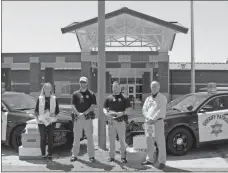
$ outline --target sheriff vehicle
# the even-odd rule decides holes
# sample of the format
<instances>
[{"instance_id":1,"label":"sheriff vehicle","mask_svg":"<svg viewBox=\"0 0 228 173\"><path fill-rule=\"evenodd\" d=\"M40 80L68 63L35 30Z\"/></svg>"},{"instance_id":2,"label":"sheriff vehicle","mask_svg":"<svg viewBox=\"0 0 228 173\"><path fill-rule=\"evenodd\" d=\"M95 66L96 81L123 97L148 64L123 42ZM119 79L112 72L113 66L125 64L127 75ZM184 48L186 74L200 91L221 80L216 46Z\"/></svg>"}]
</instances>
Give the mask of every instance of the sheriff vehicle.
<instances>
[{"instance_id":1,"label":"sheriff vehicle","mask_svg":"<svg viewBox=\"0 0 228 173\"><path fill-rule=\"evenodd\" d=\"M169 103L167 107L167 111L165 121L165 132L166 140L167 152L176 155L183 155L187 154L190 149L195 146L198 147L207 144L214 144L228 142L228 87L216 87L216 84L209 83L207 88L203 88L202 91L208 90L205 92L201 92L193 93L181 96ZM143 127L144 121L143 116L132 119L128 125L126 138L126 142L131 146L133 136L145 133L144 132Z\"/></svg>"},{"instance_id":2,"label":"sheriff vehicle","mask_svg":"<svg viewBox=\"0 0 228 173\"><path fill-rule=\"evenodd\" d=\"M21 134L26 126L26 122L35 118L34 113L36 102L35 98L31 96L24 93L14 92L6 92L2 94L1 109L1 115L2 135L1 142L17 150L21 144ZM63 105L60 105L60 112L57 116L57 122L58 126L55 127L54 132L54 137L53 141L55 146L60 146L65 145L71 147L73 140L73 124L71 114L71 107L67 107ZM83 130L81 137L81 140L85 139L85 135Z\"/></svg>"}]
</instances>

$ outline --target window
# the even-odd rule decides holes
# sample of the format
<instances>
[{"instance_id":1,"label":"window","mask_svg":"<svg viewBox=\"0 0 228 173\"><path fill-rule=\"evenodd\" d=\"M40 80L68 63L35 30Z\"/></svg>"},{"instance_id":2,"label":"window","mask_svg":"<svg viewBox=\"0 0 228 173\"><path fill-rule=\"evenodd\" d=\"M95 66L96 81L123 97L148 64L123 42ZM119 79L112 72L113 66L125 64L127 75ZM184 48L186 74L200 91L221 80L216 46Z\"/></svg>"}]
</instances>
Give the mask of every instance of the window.
<instances>
[{"instance_id":1,"label":"window","mask_svg":"<svg viewBox=\"0 0 228 173\"><path fill-rule=\"evenodd\" d=\"M216 111L228 109L228 96L219 96L221 97L216 97L209 101L206 105L210 106L213 108L209 111Z\"/></svg>"},{"instance_id":2,"label":"window","mask_svg":"<svg viewBox=\"0 0 228 173\"><path fill-rule=\"evenodd\" d=\"M127 84L127 78L120 78L120 84Z\"/></svg>"},{"instance_id":3,"label":"window","mask_svg":"<svg viewBox=\"0 0 228 173\"><path fill-rule=\"evenodd\" d=\"M142 78L136 78L136 84L142 84Z\"/></svg>"},{"instance_id":4,"label":"window","mask_svg":"<svg viewBox=\"0 0 228 173\"><path fill-rule=\"evenodd\" d=\"M142 93L142 85L136 85L136 93Z\"/></svg>"},{"instance_id":5,"label":"window","mask_svg":"<svg viewBox=\"0 0 228 173\"><path fill-rule=\"evenodd\" d=\"M135 84L135 78L128 78L128 84Z\"/></svg>"}]
</instances>

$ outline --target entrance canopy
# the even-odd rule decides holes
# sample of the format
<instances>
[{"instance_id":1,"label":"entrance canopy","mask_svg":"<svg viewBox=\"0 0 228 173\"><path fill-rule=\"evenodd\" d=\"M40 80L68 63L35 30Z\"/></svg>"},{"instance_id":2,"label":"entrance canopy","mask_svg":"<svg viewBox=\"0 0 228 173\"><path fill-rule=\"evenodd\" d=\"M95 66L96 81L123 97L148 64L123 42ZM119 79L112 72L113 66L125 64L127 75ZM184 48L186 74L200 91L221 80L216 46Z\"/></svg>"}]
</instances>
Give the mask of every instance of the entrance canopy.
<instances>
[{"instance_id":1,"label":"entrance canopy","mask_svg":"<svg viewBox=\"0 0 228 173\"><path fill-rule=\"evenodd\" d=\"M106 46L106 50L111 50L110 47L115 48L128 48L128 50L132 50L133 47L137 47L137 50L143 50L139 48L143 48L146 50L167 52L172 50L173 45L175 38L176 33L187 33L188 29L182 26L176 22L169 22L129 9L125 7L115 11L106 14L105 17L106 32L105 34ZM98 17L82 22L75 22L70 25L63 28L61 30L63 34L67 33L71 33L76 34L80 45L81 49L97 51L98 45Z\"/></svg>"}]
</instances>

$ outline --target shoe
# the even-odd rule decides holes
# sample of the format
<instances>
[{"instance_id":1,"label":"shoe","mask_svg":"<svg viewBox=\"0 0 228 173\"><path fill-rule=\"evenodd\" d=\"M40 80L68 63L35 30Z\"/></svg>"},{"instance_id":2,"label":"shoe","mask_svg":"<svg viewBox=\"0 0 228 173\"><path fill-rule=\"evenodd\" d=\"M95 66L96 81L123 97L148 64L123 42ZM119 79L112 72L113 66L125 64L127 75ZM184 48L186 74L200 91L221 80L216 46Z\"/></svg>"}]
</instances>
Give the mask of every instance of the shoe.
<instances>
[{"instance_id":1,"label":"shoe","mask_svg":"<svg viewBox=\"0 0 228 173\"><path fill-rule=\"evenodd\" d=\"M125 158L121 158L122 163L127 163L127 159Z\"/></svg>"},{"instance_id":2,"label":"shoe","mask_svg":"<svg viewBox=\"0 0 228 173\"><path fill-rule=\"evenodd\" d=\"M95 162L95 158L93 157L92 157L88 159L92 162Z\"/></svg>"},{"instance_id":3,"label":"shoe","mask_svg":"<svg viewBox=\"0 0 228 173\"><path fill-rule=\"evenodd\" d=\"M77 161L77 157L71 157L70 162L72 162Z\"/></svg>"},{"instance_id":4,"label":"shoe","mask_svg":"<svg viewBox=\"0 0 228 173\"><path fill-rule=\"evenodd\" d=\"M164 169L166 165L164 163L160 163L158 167L158 169L162 170L163 169Z\"/></svg>"},{"instance_id":5,"label":"shoe","mask_svg":"<svg viewBox=\"0 0 228 173\"><path fill-rule=\"evenodd\" d=\"M152 165L155 164L147 160L143 162L142 161L141 165Z\"/></svg>"},{"instance_id":6,"label":"shoe","mask_svg":"<svg viewBox=\"0 0 228 173\"><path fill-rule=\"evenodd\" d=\"M114 158L110 158L109 157L108 162L112 162L116 160Z\"/></svg>"},{"instance_id":7,"label":"shoe","mask_svg":"<svg viewBox=\"0 0 228 173\"><path fill-rule=\"evenodd\" d=\"M52 156L48 155L47 158L47 159L51 161L52 160Z\"/></svg>"},{"instance_id":8,"label":"shoe","mask_svg":"<svg viewBox=\"0 0 228 173\"><path fill-rule=\"evenodd\" d=\"M44 155L42 155L42 159L45 160L46 158L46 156Z\"/></svg>"}]
</instances>

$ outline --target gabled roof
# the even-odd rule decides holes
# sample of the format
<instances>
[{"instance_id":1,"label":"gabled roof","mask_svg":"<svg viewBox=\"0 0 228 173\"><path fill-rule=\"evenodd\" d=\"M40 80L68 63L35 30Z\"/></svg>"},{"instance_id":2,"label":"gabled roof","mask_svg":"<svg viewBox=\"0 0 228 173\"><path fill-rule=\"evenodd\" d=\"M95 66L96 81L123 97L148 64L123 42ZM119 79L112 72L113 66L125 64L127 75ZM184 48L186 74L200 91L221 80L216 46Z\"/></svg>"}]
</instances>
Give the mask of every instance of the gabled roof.
<instances>
[{"instance_id":1,"label":"gabled roof","mask_svg":"<svg viewBox=\"0 0 228 173\"><path fill-rule=\"evenodd\" d=\"M118 10L105 14L105 19L109 19L120 15L122 14L126 14L143 19L147 21L172 29L176 31L181 32L186 34L188 32L188 28L183 27L177 24L174 23L176 22L168 22L151 16L135 11L125 7ZM62 33L64 34L81 28L94 24L98 22L98 17L96 17L79 23L75 23L69 26L67 26L63 28L61 28Z\"/></svg>"}]
</instances>

